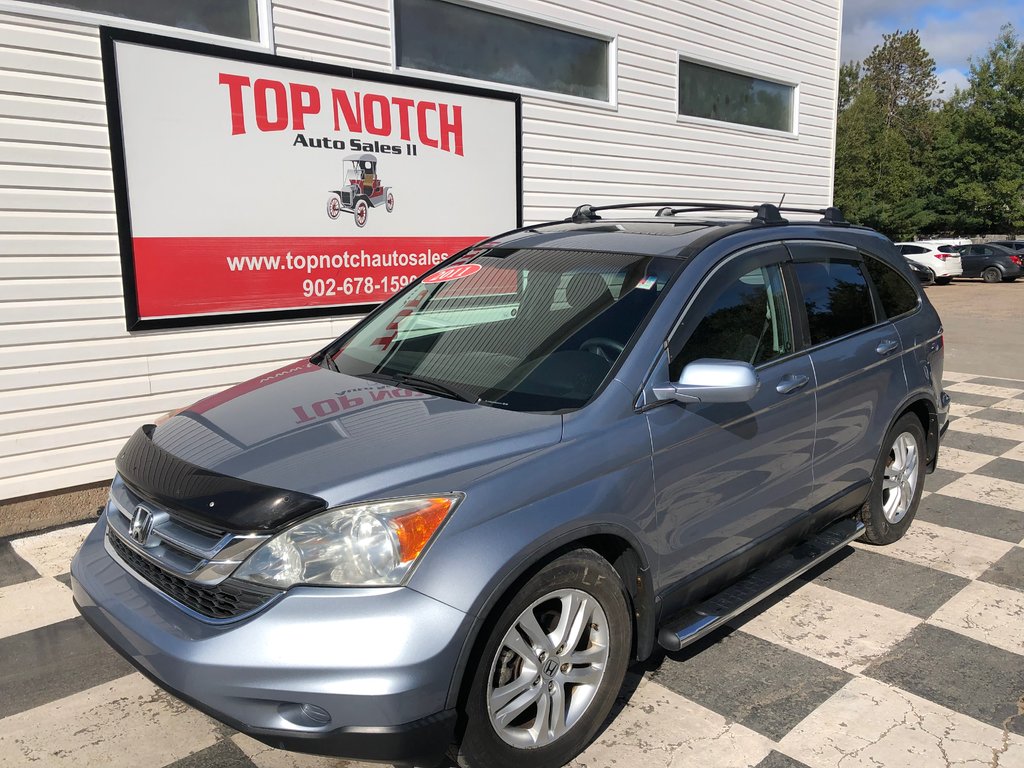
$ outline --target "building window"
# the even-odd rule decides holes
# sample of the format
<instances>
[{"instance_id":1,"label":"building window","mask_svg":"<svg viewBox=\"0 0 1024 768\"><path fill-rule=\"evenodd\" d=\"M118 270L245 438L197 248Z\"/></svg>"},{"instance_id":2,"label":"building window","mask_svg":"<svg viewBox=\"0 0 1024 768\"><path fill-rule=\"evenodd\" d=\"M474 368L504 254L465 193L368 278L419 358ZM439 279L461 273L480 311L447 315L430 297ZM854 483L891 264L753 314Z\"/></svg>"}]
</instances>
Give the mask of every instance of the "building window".
<instances>
[{"instance_id":1,"label":"building window","mask_svg":"<svg viewBox=\"0 0 1024 768\"><path fill-rule=\"evenodd\" d=\"M422 70L609 102L609 79L610 41L468 6L437 0L395 0L396 63L398 67Z\"/></svg>"},{"instance_id":2,"label":"building window","mask_svg":"<svg viewBox=\"0 0 1024 768\"><path fill-rule=\"evenodd\" d=\"M257 0L175 0L171 3L164 0L34 0L38 4L128 19L246 40L259 41Z\"/></svg>"},{"instance_id":3,"label":"building window","mask_svg":"<svg viewBox=\"0 0 1024 768\"><path fill-rule=\"evenodd\" d=\"M679 68L678 110L680 115L697 117L789 132L794 132L795 86L788 85L680 59Z\"/></svg>"}]
</instances>

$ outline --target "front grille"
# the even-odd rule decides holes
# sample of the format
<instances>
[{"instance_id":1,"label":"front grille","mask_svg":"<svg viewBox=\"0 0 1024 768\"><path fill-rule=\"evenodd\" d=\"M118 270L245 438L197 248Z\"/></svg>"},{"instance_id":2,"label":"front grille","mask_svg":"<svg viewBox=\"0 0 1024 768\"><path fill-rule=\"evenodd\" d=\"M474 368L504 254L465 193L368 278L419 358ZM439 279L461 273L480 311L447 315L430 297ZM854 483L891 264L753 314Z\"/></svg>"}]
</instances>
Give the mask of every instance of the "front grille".
<instances>
[{"instance_id":1,"label":"front grille","mask_svg":"<svg viewBox=\"0 0 1024 768\"><path fill-rule=\"evenodd\" d=\"M167 572L135 552L115 534L108 531L108 540L113 550L121 560L137 574L159 590L183 605L204 616L214 619L234 619L256 610L280 593L276 590L228 579L215 586L205 586L188 581Z\"/></svg>"}]
</instances>

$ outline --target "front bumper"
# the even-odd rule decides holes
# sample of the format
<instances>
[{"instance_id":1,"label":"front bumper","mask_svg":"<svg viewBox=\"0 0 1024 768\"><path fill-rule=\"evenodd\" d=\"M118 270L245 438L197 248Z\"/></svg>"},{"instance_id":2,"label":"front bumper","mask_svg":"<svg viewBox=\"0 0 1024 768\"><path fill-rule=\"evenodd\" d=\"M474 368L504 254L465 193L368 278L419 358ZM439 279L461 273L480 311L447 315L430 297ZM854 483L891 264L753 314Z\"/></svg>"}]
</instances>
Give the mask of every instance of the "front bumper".
<instances>
[{"instance_id":1,"label":"front bumper","mask_svg":"<svg viewBox=\"0 0 1024 768\"><path fill-rule=\"evenodd\" d=\"M408 588L363 589L295 588L259 614L235 623L215 625L192 618L117 563L104 548L105 522L99 521L72 562L72 584L76 606L99 634L144 674L181 699L230 726L273 747L366 760L406 762L440 756L452 740L456 713L445 708L457 659L470 624L468 615ZM316 706L331 715L329 724L312 719L302 705Z\"/></svg>"}]
</instances>

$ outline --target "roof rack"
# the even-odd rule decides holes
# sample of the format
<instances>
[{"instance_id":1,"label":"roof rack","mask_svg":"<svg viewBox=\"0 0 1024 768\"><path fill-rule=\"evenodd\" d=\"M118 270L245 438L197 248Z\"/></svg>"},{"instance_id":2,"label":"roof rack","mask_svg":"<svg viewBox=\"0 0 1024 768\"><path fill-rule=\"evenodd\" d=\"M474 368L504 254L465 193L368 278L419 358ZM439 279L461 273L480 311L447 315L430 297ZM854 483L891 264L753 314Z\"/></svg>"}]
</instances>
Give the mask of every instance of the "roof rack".
<instances>
[{"instance_id":1,"label":"roof rack","mask_svg":"<svg viewBox=\"0 0 1024 768\"><path fill-rule=\"evenodd\" d=\"M779 206L779 210L783 211L807 213L820 214L822 218L819 223L835 226L850 227L851 223L847 221L838 207L832 206L821 209L807 208L788 206Z\"/></svg>"},{"instance_id":2,"label":"roof rack","mask_svg":"<svg viewBox=\"0 0 1024 768\"><path fill-rule=\"evenodd\" d=\"M684 212L688 213L706 211L747 211L755 213L752 223L775 225L788 223L781 216L777 207L771 204L751 205L721 204L686 201L672 201L668 202L651 202L625 203L594 206L587 204L578 206L566 222L579 223L600 220L599 211L647 208L659 208L655 216L669 216Z\"/></svg>"},{"instance_id":3,"label":"roof rack","mask_svg":"<svg viewBox=\"0 0 1024 768\"><path fill-rule=\"evenodd\" d=\"M673 201L671 202L646 202L613 204L598 206L586 204L578 206L566 222L579 223L600 220L599 211L647 208L658 208L654 216L660 217L673 216L679 213L688 213L718 211L749 211L756 214L750 223L768 225L781 225L789 222L781 215L781 211L820 214L822 218L820 224L849 227L849 223L837 207L818 209L776 205L769 203L757 205L745 205L706 203L689 201Z\"/></svg>"}]
</instances>

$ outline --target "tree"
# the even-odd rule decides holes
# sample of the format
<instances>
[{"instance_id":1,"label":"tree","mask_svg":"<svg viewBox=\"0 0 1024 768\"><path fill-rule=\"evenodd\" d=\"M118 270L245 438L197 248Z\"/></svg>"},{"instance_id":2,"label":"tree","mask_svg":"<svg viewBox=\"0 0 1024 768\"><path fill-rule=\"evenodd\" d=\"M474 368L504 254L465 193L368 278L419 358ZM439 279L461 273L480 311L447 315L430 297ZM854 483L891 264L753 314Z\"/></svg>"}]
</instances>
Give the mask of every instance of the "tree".
<instances>
[{"instance_id":1,"label":"tree","mask_svg":"<svg viewBox=\"0 0 1024 768\"><path fill-rule=\"evenodd\" d=\"M922 45L917 30L910 30L905 33L898 30L894 33L883 35L883 41L864 61L863 87L872 89L878 98L885 126L889 128L897 128L905 134L920 130L922 120L936 104L933 94L939 89L939 81L935 73L935 62Z\"/></svg>"},{"instance_id":2,"label":"tree","mask_svg":"<svg viewBox=\"0 0 1024 768\"><path fill-rule=\"evenodd\" d=\"M842 63L839 70L838 91L838 112L842 114L851 104L858 91L861 75L861 66L860 62L853 61L845 63Z\"/></svg>"},{"instance_id":3,"label":"tree","mask_svg":"<svg viewBox=\"0 0 1024 768\"><path fill-rule=\"evenodd\" d=\"M935 218L929 207L933 189L924 170L934 130L933 94L939 85L933 59L921 45L917 31L888 34L861 65L852 62L840 68L835 179L835 201L852 221L869 225L898 238L910 237L919 230L932 226Z\"/></svg>"},{"instance_id":4,"label":"tree","mask_svg":"<svg viewBox=\"0 0 1024 768\"><path fill-rule=\"evenodd\" d=\"M955 226L968 233L1006 233L1015 235L1024 230L1024 142L1021 135L1024 122L1024 46L1011 25L1005 25L984 56L971 62L968 88L954 95L944 112L947 133L937 147L944 159L937 176L946 189L947 208Z\"/></svg>"}]
</instances>

